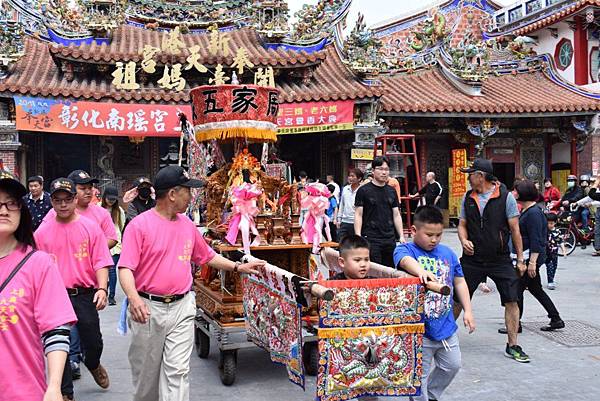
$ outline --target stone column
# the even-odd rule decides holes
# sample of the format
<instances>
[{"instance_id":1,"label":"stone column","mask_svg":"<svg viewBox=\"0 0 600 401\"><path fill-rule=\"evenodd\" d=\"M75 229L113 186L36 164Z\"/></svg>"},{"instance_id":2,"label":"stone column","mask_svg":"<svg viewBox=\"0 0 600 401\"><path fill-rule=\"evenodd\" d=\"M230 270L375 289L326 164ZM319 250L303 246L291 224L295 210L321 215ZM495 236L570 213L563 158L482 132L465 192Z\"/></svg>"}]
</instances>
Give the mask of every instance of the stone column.
<instances>
[{"instance_id":1,"label":"stone column","mask_svg":"<svg viewBox=\"0 0 600 401\"><path fill-rule=\"evenodd\" d=\"M21 145L16 127L13 122L0 121L0 157L5 169L16 175L19 175L19 162L17 153Z\"/></svg>"}]
</instances>

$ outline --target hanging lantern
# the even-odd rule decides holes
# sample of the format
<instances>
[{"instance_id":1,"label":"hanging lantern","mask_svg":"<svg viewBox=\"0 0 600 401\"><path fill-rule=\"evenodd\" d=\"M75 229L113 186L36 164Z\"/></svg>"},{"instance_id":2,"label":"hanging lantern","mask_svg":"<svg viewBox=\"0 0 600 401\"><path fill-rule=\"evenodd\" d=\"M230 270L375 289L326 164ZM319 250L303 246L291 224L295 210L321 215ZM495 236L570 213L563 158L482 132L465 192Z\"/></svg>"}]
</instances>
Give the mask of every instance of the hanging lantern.
<instances>
[{"instance_id":1,"label":"hanging lantern","mask_svg":"<svg viewBox=\"0 0 600 401\"><path fill-rule=\"evenodd\" d=\"M194 130L197 141L245 139L251 142L271 142L276 141L277 128L276 121L279 108L278 100L279 90L275 88L253 85L208 85L192 89L190 93L192 102Z\"/></svg>"},{"instance_id":2,"label":"hanging lantern","mask_svg":"<svg viewBox=\"0 0 600 401\"><path fill-rule=\"evenodd\" d=\"M139 146L144 142L145 138L146 137L140 136L129 136L129 141L137 146Z\"/></svg>"}]
</instances>

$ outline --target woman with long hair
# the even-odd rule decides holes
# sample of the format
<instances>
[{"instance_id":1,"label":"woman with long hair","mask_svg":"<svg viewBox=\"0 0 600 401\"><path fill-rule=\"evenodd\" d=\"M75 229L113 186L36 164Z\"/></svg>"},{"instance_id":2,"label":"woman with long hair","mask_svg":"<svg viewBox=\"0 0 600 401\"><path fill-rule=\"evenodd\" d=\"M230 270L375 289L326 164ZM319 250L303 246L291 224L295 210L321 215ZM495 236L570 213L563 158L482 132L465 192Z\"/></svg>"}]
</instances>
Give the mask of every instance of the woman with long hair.
<instances>
[{"instance_id":1,"label":"woman with long hair","mask_svg":"<svg viewBox=\"0 0 600 401\"><path fill-rule=\"evenodd\" d=\"M28 191L8 172L0 169L0 304L9 306L0 310L0 387L3 399L30 401L62 401L61 384L65 363L69 349L69 327L77 320L53 257L42 251L37 251L32 229L31 215L22 198ZM45 367L44 354L47 359L47 377Z\"/></svg>"},{"instance_id":2,"label":"woman with long hair","mask_svg":"<svg viewBox=\"0 0 600 401\"><path fill-rule=\"evenodd\" d=\"M116 305L115 295L117 279L117 274L116 270L121 251L122 234L125 224L126 217L124 211L119 204L118 191L116 187L112 186L107 186L104 191L101 202L102 207L109 211L117 234L117 243L114 247L110 249L114 264L112 268L109 269L109 290L108 299L109 305Z\"/></svg>"}]
</instances>

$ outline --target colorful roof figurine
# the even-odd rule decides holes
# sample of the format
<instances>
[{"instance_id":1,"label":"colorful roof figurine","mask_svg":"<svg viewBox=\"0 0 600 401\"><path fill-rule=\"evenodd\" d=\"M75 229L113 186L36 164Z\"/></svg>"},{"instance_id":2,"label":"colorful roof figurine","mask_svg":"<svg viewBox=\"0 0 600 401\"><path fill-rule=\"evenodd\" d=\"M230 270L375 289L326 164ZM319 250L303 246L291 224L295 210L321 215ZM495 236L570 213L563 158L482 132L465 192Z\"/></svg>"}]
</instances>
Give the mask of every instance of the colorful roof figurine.
<instances>
[{"instance_id":1,"label":"colorful roof figurine","mask_svg":"<svg viewBox=\"0 0 600 401\"><path fill-rule=\"evenodd\" d=\"M22 25L13 19L6 10L0 8L0 79L1 79L7 76L9 68L19 60L24 54L24 31Z\"/></svg>"}]
</instances>

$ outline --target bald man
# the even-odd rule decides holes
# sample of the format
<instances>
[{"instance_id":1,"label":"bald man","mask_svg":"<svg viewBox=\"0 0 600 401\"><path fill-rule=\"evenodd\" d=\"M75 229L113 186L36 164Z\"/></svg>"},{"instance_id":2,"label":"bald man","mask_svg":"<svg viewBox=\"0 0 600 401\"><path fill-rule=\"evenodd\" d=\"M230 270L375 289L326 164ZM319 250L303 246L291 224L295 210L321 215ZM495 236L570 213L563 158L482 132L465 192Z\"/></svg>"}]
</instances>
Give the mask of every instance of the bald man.
<instances>
[{"instance_id":1,"label":"bald man","mask_svg":"<svg viewBox=\"0 0 600 401\"><path fill-rule=\"evenodd\" d=\"M435 173L429 171L426 175L427 184L420 189L416 194L410 195L410 197L414 199L420 197L424 199L425 205L437 206L443 192L442 187L436 180Z\"/></svg>"}]
</instances>

